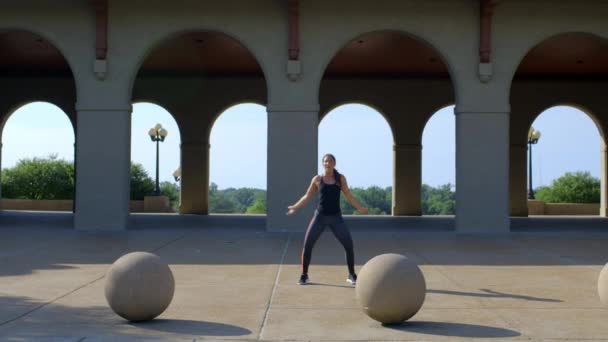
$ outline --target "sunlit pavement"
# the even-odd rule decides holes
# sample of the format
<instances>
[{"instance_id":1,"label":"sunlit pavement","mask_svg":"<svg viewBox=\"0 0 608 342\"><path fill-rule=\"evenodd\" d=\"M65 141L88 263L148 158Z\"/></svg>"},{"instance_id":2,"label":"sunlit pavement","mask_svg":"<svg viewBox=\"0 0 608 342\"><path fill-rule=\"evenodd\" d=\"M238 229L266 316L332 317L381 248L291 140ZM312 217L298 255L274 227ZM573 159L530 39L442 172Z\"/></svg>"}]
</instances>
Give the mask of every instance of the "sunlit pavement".
<instances>
[{"instance_id":1,"label":"sunlit pavement","mask_svg":"<svg viewBox=\"0 0 608 342\"><path fill-rule=\"evenodd\" d=\"M347 274L342 248L328 230L314 249L310 273L312 285L298 286L302 233L269 233L257 227L216 228L202 229L166 226L112 233L81 232L59 227L22 227L4 225L0 242L0 340L54 340L93 341L151 339L192 341L196 340L390 340L608 340L608 307L602 307L597 294L597 280L600 270L608 260L608 231L552 231L548 226L537 232L515 232L500 236L458 235L452 232L390 231L356 228L353 233L358 268L375 255L390 252L404 254L420 265L427 282L427 297L421 311L408 322L401 325L386 327L368 318L357 306L354 289L345 282ZM151 251L169 263L176 280L175 296L169 308L156 320L145 323L129 323L113 313L106 304L103 290L106 270L120 256L131 251Z\"/></svg>"}]
</instances>

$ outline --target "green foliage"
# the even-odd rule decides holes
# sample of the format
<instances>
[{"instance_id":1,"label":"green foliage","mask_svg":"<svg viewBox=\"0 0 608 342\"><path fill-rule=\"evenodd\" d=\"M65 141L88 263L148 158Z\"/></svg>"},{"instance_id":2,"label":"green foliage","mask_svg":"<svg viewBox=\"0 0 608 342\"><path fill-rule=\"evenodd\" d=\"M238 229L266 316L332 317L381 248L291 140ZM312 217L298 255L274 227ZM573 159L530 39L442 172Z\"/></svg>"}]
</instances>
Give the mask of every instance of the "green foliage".
<instances>
[{"instance_id":1,"label":"green foliage","mask_svg":"<svg viewBox=\"0 0 608 342\"><path fill-rule=\"evenodd\" d=\"M209 213L266 213L266 191L264 190L249 188L241 188L237 189L233 188L229 188L224 190L218 190L217 184L211 182L209 189Z\"/></svg>"},{"instance_id":2,"label":"green foliage","mask_svg":"<svg viewBox=\"0 0 608 342\"><path fill-rule=\"evenodd\" d=\"M551 186L544 186L536 189L535 197L538 199L548 203L600 203L600 180L591 176L589 172L578 171L574 173L568 172L552 182Z\"/></svg>"},{"instance_id":3,"label":"green foliage","mask_svg":"<svg viewBox=\"0 0 608 342\"><path fill-rule=\"evenodd\" d=\"M145 196L149 196L154 194L154 190L155 186L154 182L144 169L143 165L131 162L130 171L131 178L130 179L131 184L130 187L130 200L143 200Z\"/></svg>"},{"instance_id":4,"label":"green foliage","mask_svg":"<svg viewBox=\"0 0 608 342\"><path fill-rule=\"evenodd\" d=\"M209 190L209 213L236 213L236 203L231 200L225 195L223 191L218 190L217 184L211 183Z\"/></svg>"},{"instance_id":5,"label":"green foliage","mask_svg":"<svg viewBox=\"0 0 608 342\"><path fill-rule=\"evenodd\" d=\"M160 187L161 193L169 198L170 206L177 212L179 209L179 203L180 191L179 186L174 183L166 181L159 183Z\"/></svg>"},{"instance_id":6,"label":"green foliage","mask_svg":"<svg viewBox=\"0 0 608 342\"><path fill-rule=\"evenodd\" d=\"M368 209L370 215L391 215L391 208L392 196L390 187L384 189L377 186L373 186L365 189L363 188L351 188L350 190L357 202ZM358 214L358 212L347 200L345 196L341 196L341 206L343 214L349 215L354 214Z\"/></svg>"},{"instance_id":7,"label":"green foliage","mask_svg":"<svg viewBox=\"0 0 608 342\"><path fill-rule=\"evenodd\" d=\"M445 215L454 214L455 210L455 193L451 190L452 184L443 185L435 188L425 184L422 184L422 211L423 215ZM351 192L357 201L363 206L368 208L370 215L390 215L392 212L392 187L382 188L375 186L364 188L352 188ZM357 210L349 203L344 196L341 196L341 206L343 214L349 215L352 214L358 214Z\"/></svg>"},{"instance_id":8,"label":"green foliage","mask_svg":"<svg viewBox=\"0 0 608 342\"><path fill-rule=\"evenodd\" d=\"M251 206L247 208L247 214L267 214L266 198L265 194L261 193L256 196L255 202L251 205Z\"/></svg>"},{"instance_id":9,"label":"green foliage","mask_svg":"<svg viewBox=\"0 0 608 342\"><path fill-rule=\"evenodd\" d=\"M422 215L451 215L455 213L455 193L451 189L452 185L450 183L436 187L432 187L423 183L421 190L422 204Z\"/></svg>"},{"instance_id":10,"label":"green foliage","mask_svg":"<svg viewBox=\"0 0 608 342\"><path fill-rule=\"evenodd\" d=\"M72 162L57 159L56 155L45 158L23 159L13 168L3 170L2 179L2 193L5 198L38 199L73 199L74 191L74 166ZM218 186L212 182L209 189L209 211L213 213L239 213L262 214L267 213L266 190L246 188L218 190ZM552 188L538 188L538 198L551 202L564 202L581 203L599 201L599 180L593 178L587 173L567 174L554 182ZM434 188L427 185L422 185L422 210L425 215L442 214L454 214L455 197L450 184ZM369 210L370 215L391 215L392 187L384 188L373 186L366 188L352 188L351 192L357 201ZM142 200L146 196L154 194L154 183L141 164L131 163L131 184L130 195L132 200ZM179 187L172 182L162 182L160 191L169 198L172 207L177 210L179 205ZM344 214L358 214L357 210L347 202L345 197L341 195L341 207Z\"/></svg>"},{"instance_id":11,"label":"green foliage","mask_svg":"<svg viewBox=\"0 0 608 342\"><path fill-rule=\"evenodd\" d=\"M3 170L1 183L2 189L2 194L3 198L46 200L66 200L73 199L74 195L74 168L73 163L63 160L57 159L57 155L51 155L47 158L21 159L15 167Z\"/></svg>"},{"instance_id":12,"label":"green foliage","mask_svg":"<svg viewBox=\"0 0 608 342\"><path fill-rule=\"evenodd\" d=\"M57 159L57 155L51 155L46 158L21 159L14 168L2 169L2 196L6 198L44 200L70 200L74 198L75 179L74 166L73 162ZM148 175L141 164L131 164L131 199L142 200L144 196L154 194L154 182Z\"/></svg>"}]
</instances>

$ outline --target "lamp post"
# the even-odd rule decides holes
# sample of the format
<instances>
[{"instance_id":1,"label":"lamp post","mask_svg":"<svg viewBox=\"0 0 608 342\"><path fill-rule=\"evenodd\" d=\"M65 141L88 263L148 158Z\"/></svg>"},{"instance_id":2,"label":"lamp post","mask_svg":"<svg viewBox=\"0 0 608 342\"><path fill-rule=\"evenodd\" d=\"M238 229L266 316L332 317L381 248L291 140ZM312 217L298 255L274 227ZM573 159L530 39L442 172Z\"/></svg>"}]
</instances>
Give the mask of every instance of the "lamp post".
<instances>
[{"instance_id":1,"label":"lamp post","mask_svg":"<svg viewBox=\"0 0 608 342\"><path fill-rule=\"evenodd\" d=\"M529 162L529 184L528 199L532 200L536 199L535 198L532 182L532 145L537 144L541 136L541 132L536 130L532 127L531 127L528 134L528 140Z\"/></svg>"},{"instance_id":2,"label":"lamp post","mask_svg":"<svg viewBox=\"0 0 608 342\"><path fill-rule=\"evenodd\" d=\"M175 182L179 182L181 179L181 167L180 165L173 173L173 175Z\"/></svg>"},{"instance_id":3,"label":"lamp post","mask_svg":"<svg viewBox=\"0 0 608 342\"><path fill-rule=\"evenodd\" d=\"M148 133L152 141L156 143L156 172L155 195L160 197L159 178L159 143L164 141L168 134L167 130L163 128L161 124L159 123L154 126L154 127L150 129Z\"/></svg>"}]
</instances>

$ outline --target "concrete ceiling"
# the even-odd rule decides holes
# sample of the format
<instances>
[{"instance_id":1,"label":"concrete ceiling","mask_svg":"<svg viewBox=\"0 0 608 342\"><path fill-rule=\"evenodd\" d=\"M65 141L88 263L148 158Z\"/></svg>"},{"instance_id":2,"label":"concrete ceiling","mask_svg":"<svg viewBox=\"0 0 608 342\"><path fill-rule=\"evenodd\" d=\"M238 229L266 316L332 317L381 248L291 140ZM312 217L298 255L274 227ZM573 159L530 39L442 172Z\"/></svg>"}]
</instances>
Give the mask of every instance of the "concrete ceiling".
<instances>
[{"instance_id":1,"label":"concrete ceiling","mask_svg":"<svg viewBox=\"0 0 608 342\"><path fill-rule=\"evenodd\" d=\"M546 40L531 50L522 61L517 71L517 76L535 77L550 76L583 76L608 77L608 41L588 34L572 33L560 35Z\"/></svg>"},{"instance_id":2,"label":"concrete ceiling","mask_svg":"<svg viewBox=\"0 0 608 342\"><path fill-rule=\"evenodd\" d=\"M327 67L325 77L333 78L352 77L448 77L448 70L440 55L430 46L410 36L391 32L376 32L364 35L346 44L334 57ZM262 76L262 71L254 56L239 42L223 34L210 32L196 32L182 35L169 40L156 47L144 62L140 73L147 74L159 73L184 75L193 74L215 76ZM531 50L520 64L516 77L589 77L608 78L608 41L586 34L564 34L545 41ZM70 70L59 50L46 40L32 33L16 31L0 33L0 74L9 75L32 74L70 74Z\"/></svg>"}]
</instances>

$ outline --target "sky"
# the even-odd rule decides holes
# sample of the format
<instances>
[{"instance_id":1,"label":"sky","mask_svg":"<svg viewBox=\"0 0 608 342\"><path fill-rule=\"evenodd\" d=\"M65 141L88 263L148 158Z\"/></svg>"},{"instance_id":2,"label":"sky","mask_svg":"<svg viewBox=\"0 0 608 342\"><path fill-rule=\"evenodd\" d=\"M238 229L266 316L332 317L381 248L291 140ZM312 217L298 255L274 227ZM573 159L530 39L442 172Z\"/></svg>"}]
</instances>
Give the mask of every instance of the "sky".
<instances>
[{"instance_id":1,"label":"sky","mask_svg":"<svg viewBox=\"0 0 608 342\"><path fill-rule=\"evenodd\" d=\"M357 104L350 104L336 108L323 119L319 126L319 174L322 170L320 161L323 154L332 153L337 157L337 169L346 176L351 187L392 186L392 135L386 120L372 108ZM216 183L220 189L239 186L266 189L267 132L267 115L264 106L252 104L242 104L230 108L220 115L213 127L210 139L210 181ZM532 125L541 132L540 142L533 147L533 186L547 185L566 172L589 171L596 177L600 177L600 136L597 128L589 116L574 107L552 107L540 114ZM57 107L48 103L35 102L21 107L10 116L2 130L2 168L12 167L21 159L57 154L60 159L73 160L74 134L68 117ZM180 165L179 146L179 129L171 114L157 105L146 103L135 104L132 116L131 157L134 162L142 164L150 176L155 176L155 146L146 133L158 122L170 133L160 147L160 181L173 181L172 173ZM455 183L455 119L452 106L440 110L431 117L423 133L422 166L422 182L433 186Z\"/></svg>"}]
</instances>

